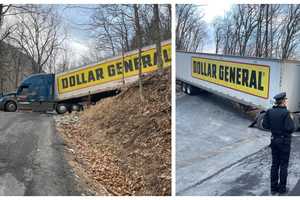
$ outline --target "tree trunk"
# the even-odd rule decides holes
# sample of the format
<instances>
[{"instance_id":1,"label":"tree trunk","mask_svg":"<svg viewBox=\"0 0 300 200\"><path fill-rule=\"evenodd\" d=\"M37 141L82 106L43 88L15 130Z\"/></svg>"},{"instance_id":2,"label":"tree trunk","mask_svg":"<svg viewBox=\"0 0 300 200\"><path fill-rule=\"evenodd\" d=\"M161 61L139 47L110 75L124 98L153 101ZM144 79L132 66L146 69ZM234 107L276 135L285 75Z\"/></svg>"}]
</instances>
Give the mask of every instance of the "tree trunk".
<instances>
[{"instance_id":1,"label":"tree trunk","mask_svg":"<svg viewBox=\"0 0 300 200\"><path fill-rule=\"evenodd\" d=\"M272 9L272 5L270 5L271 7L271 14L272 12L270 19L270 35L271 33L270 38L270 55L269 53L270 57L273 57L273 17L274 13Z\"/></svg>"},{"instance_id":2,"label":"tree trunk","mask_svg":"<svg viewBox=\"0 0 300 200\"><path fill-rule=\"evenodd\" d=\"M142 40L141 31L139 15L138 6L137 4L134 4L134 19L136 31L137 43L138 49L138 53L139 63L138 61L139 69L139 92L141 101L143 101L143 91L142 74Z\"/></svg>"},{"instance_id":3,"label":"tree trunk","mask_svg":"<svg viewBox=\"0 0 300 200\"><path fill-rule=\"evenodd\" d=\"M3 9L3 4L0 4L0 31L1 29L2 22L2 18L3 16L2 17Z\"/></svg>"},{"instance_id":4,"label":"tree trunk","mask_svg":"<svg viewBox=\"0 0 300 200\"><path fill-rule=\"evenodd\" d=\"M17 62L16 61L15 72L15 88L17 88L19 83L19 79L21 64L21 55L17 55L19 56L16 56Z\"/></svg>"},{"instance_id":5,"label":"tree trunk","mask_svg":"<svg viewBox=\"0 0 300 200\"><path fill-rule=\"evenodd\" d=\"M160 24L159 11L158 4L154 4L153 15L154 15L154 19L155 31L154 29L155 36L156 50L157 62L157 66L159 71L162 71L163 67L163 64L161 52L161 45L160 28Z\"/></svg>"},{"instance_id":6,"label":"tree trunk","mask_svg":"<svg viewBox=\"0 0 300 200\"><path fill-rule=\"evenodd\" d=\"M255 56L257 57L261 57L261 34L262 30L261 32L262 24L262 11L263 5L259 5L259 13L257 21L257 28L256 43L256 52Z\"/></svg>"},{"instance_id":7,"label":"tree trunk","mask_svg":"<svg viewBox=\"0 0 300 200\"><path fill-rule=\"evenodd\" d=\"M4 92L4 80L1 76L0 79L0 93Z\"/></svg>"},{"instance_id":8,"label":"tree trunk","mask_svg":"<svg viewBox=\"0 0 300 200\"><path fill-rule=\"evenodd\" d=\"M268 34L269 25L268 27L269 23L269 6L267 3L266 8L266 20L265 18L266 22L265 35L265 51L264 56L267 57L268 57L268 37L269 39Z\"/></svg>"},{"instance_id":9,"label":"tree trunk","mask_svg":"<svg viewBox=\"0 0 300 200\"><path fill-rule=\"evenodd\" d=\"M122 81L124 86L125 84L125 56L124 58L125 54L124 56L125 52L125 46L124 48L125 45L124 44L125 40L124 42L124 37L122 33L122 39L121 43L122 49Z\"/></svg>"}]
</instances>

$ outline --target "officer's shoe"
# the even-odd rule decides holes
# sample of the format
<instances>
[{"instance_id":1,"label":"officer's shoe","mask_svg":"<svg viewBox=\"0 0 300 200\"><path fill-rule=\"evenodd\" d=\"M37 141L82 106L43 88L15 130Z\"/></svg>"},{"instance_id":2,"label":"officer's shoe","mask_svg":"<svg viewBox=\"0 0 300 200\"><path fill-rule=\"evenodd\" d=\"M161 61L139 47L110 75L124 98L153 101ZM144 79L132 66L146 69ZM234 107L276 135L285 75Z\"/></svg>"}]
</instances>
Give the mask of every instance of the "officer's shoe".
<instances>
[{"instance_id":1,"label":"officer's shoe","mask_svg":"<svg viewBox=\"0 0 300 200\"><path fill-rule=\"evenodd\" d=\"M285 187L287 188L279 189L278 191L279 195L285 195L289 192L289 188Z\"/></svg>"},{"instance_id":2,"label":"officer's shoe","mask_svg":"<svg viewBox=\"0 0 300 200\"><path fill-rule=\"evenodd\" d=\"M276 190L271 190L271 195L274 196L278 194L278 191Z\"/></svg>"},{"instance_id":3,"label":"officer's shoe","mask_svg":"<svg viewBox=\"0 0 300 200\"><path fill-rule=\"evenodd\" d=\"M276 186L272 186L271 189L271 194L272 196L277 195L278 195L279 186L277 184Z\"/></svg>"}]
</instances>

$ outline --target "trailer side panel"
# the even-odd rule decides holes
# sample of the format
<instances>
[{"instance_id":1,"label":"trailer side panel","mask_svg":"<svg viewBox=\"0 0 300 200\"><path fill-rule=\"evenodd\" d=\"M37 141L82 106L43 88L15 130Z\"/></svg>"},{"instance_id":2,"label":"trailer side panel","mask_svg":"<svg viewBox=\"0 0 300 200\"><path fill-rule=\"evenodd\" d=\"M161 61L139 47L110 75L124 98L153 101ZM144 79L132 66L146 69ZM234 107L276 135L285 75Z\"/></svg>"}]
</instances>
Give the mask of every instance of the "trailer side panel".
<instances>
[{"instance_id":1,"label":"trailer side panel","mask_svg":"<svg viewBox=\"0 0 300 200\"><path fill-rule=\"evenodd\" d=\"M300 83L300 62L296 63L297 62L287 62L283 64L282 73L282 82L281 87L282 87L281 91L286 91L288 100L288 109L292 112L299 112L300 110L300 87L299 89Z\"/></svg>"},{"instance_id":2,"label":"trailer side panel","mask_svg":"<svg viewBox=\"0 0 300 200\"><path fill-rule=\"evenodd\" d=\"M115 89L123 85L137 80L138 76L139 67L138 50L125 53L124 57L120 56L105 60L97 64L86 66L56 75L56 98L58 101L97 93L104 91ZM142 73L149 73L157 70L157 62L155 45L150 46L142 49ZM162 42L162 49L163 67L169 67L171 64L171 45L170 41Z\"/></svg>"},{"instance_id":3,"label":"trailer side panel","mask_svg":"<svg viewBox=\"0 0 300 200\"><path fill-rule=\"evenodd\" d=\"M282 62L272 59L262 59L225 56L195 53L176 52L176 78L181 81L214 93L244 104L265 109L269 108L273 103L272 97L281 91L282 88L280 87ZM235 70L244 71L242 70L254 71L256 75L250 76L246 77L248 84L254 79L253 76L258 80L258 76L261 76L260 88L265 87L260 91L258 85L252 86L249 90L249 87L241 87L241 85L237 83L237 79L230 81L224 82L225 76L229 79L232 77L229 70L225 74L224 68L225 66L235 68ZM196 60L206 64L206 68L198 69L194 69L193 65ZM223 80L220 80L220 73L223 73ZM239 77L239 82L242 82L243 77ZM208 67L209 63L211 68L209 73ZM237 71L235 71L235 76L242 76L237 74ZM215 70L216 76L211 72ZM211 65L216 64L215 69ZM255 84L258 84L257 80ZM198 72L198 74L194 72Z\"/></svg>"}]
</instances>

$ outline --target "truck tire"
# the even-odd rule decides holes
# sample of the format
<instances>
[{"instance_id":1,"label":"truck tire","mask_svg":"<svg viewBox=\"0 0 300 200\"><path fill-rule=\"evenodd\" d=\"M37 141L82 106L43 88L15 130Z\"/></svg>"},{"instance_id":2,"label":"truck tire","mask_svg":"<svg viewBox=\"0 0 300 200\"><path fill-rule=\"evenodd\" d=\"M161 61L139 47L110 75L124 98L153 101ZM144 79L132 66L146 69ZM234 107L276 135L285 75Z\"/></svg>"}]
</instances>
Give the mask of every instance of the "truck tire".
<instances>
[{"instance_id":1,"label":"truck tire","mask_svg":"<svg viewBox=\"0 0 300 200\"><path fill-rule=\"evenodd\" d=\"M200 93L200 89L197 88L191 85L187 84L186 91L187 94L190 95L195 95L199 93Z\"/></svg>"},{"instance_id":2,"label":"truck tire","mask_svg":"<svg viewBox=\"0 0 300 200\"><path fill-rule=\"evenodd\" d=\"M77 112L79 112L81 109L81 105L77 104L73 104L72 106L71 104L71 110Z\"/></svg>"},{"instance_id":3,"label":"truck tire","mask_svg":"<svg viewBox=\"0 0 300 200\"><path fill-rule=\"evenodd\" d=\"M186 85L187 87L186 83L182 83L182 92L186 93Z\"/></svg>"},{"instance_id":4,"label":"truck tire","mask_svg":"<svg viewBox=\"0 0 300 200\"><path fill-rule=\"evenodd\" d=\"M5 111L10 112L15 112L17 109L17 104L13 101L8 101L5 105Z\"/></svg>"},{"instance_id":5,"label":"truck tire","mask_svg":"<svg viewBox=\"0 0 300 200\"><path fill-rule=\"evenodd\" d=\"M59 114L63 114L67 112L68 110L68 108L66 104L62 103L58 104L57 104L56 108L56 112Z\"/></svg>"},{"instance_id":6,"label":"truck tire","mask_svg":"<svg viewBox=\"0 0 300 200\"><path fill-rule=\"evenodd\" d=\"M189 95L194 95L195 94L195 90L194 86L188 84L186 88L186 93Z\"/></svg>"}]
</instances>

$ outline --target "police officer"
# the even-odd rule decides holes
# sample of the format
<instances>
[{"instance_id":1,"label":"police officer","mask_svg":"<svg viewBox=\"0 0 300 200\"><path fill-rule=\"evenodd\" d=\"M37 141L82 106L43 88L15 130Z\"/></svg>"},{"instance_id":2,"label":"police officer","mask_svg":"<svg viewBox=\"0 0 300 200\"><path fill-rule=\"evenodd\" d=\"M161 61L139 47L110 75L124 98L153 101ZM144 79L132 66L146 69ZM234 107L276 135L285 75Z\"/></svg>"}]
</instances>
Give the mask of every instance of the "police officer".
<instances>
[{"instance_id":1,"label":"police officer","mask_svg":"<svg viewBox=\"0 0 300 200\"><path fill-rule=\"evenodd\" d=\"M286 185L287 181L288 166L291 146L291 135L294 130L294 123L288 110L287 109L287 103L286 93L282 92L274 96L275 101L275 105L270 109L266 113L263 119L263 127L270 130L272 134L271 139L272 160L271 173L271 194L273 195L277 193L282 194L286 193L287 191Z\"/></svg>"}]
</instances>

